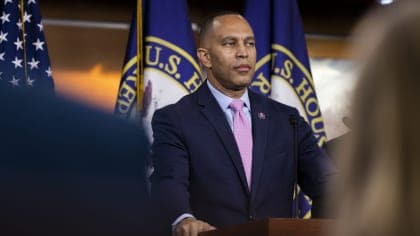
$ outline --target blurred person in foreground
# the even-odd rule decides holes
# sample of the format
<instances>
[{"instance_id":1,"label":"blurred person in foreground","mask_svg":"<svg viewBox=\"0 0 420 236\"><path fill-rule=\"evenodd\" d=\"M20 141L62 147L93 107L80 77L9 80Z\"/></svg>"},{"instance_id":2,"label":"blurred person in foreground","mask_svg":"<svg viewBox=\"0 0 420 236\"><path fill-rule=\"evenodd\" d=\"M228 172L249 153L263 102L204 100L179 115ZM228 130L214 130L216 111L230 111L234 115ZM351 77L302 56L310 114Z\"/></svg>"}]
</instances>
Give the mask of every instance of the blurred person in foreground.
<instances>
[{"instance_id":1,"label":"blurred person in foreground","mask_svg":"<svg viewBox=\"0 0 420 236\"><path fill-rule=\"evenodd\" d=\"M0 107L1 111L0 122L0 235L142 235L146 218L148 195L145 170L146 156L148 152L148 142L141 129L116 118L75 103L47 95L41 91L12 89L8 86L0 85Z\"/></svg>"},{"instance_id":2,"label":"blurred person in foreground","mask_svg":"<svg viewBox=\"0 0 420 236\"><path fill-rule=\"evenodd\" d=\"M335 207L340 209L338 213L340 220L332 235L349 236L363 236L420 235L420 143L419 139L420 129L420 78L419 74L420 66L420 7L419 3L398 1L391 6L371 14L358 28L355 45L358 49L361 68L360 72L359 83L356 89L353 111L353 127L349 143L341 148L340 169L342 175L336 187L333 197Z\"/></svg>"}]
</instances>

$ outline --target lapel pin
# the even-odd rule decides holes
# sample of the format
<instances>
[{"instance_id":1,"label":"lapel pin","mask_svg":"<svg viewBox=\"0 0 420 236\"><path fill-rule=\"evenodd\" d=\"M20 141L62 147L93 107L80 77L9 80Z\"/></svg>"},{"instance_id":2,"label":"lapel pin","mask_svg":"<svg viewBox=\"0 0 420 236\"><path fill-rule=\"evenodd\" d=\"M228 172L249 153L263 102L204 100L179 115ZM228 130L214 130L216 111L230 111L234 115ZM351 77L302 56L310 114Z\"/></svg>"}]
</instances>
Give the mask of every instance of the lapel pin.
<instances>
[{"instance_id":1,"label":"lapel pin","mask_svg":"<svg viewBox=\"0 0 420 236\"><path fill-rule=\"evenodd\" d=\"M258 118L261 120L265 120L266 119L266 115L262 112L258 112Z\"/></svg>"}]
</instances>

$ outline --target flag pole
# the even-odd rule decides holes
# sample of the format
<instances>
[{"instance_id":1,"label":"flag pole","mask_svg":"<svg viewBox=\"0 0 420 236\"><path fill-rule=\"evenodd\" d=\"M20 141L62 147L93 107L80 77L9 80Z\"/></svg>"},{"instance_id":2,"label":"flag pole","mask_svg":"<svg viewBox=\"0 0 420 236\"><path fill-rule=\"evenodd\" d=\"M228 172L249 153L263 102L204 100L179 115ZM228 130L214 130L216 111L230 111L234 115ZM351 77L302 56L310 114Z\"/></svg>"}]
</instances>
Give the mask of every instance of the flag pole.
<instances>
[{"instance_id":1,"label":"flag pole","mask_svg":"<svg viewBox=\"0 0 420 236\"><path fill-rule=\"evenodd\" d=\"M22 32L23 52L23 59L24 67L23 65L25 76L25 82L28 86L28 80L27 63L26 47L25 30L25 23L24 19L25 5L24 0L20 0L20 17L22 24Z\"/></svg>"},{"instance_id":2,"label":"flag pole","mask_svg":"<svg viewBox=\"0 0 420 236\"><path fill-rule=\"evenodd\" d=\"M144 83L143 62L143 17L142 0L137 0L137 82L137 102L138 112L141 112L142 108L144 91Z\"/></svg>"}]
</instances>

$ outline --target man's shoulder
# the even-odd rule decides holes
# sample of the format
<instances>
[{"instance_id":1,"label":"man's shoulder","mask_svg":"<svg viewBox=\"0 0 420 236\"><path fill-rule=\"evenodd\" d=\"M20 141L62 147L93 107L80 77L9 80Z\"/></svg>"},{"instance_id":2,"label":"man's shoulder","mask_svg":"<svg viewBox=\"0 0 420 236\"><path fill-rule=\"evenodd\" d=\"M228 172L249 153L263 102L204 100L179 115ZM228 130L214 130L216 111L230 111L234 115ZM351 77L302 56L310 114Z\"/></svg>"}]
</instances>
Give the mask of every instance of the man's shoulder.
<instances>
[{"instance_id":1,"label":"man's shoulder","mask_svg":"<svg viewBox=\"0 0 420 236\"><path fill-rule=\"evenodd\" d=\"M275 109L281 112L287 113L290 114L295 114L299 112L293 107L277 101L272 99L273 98L267 98Z\"/></svg>"},{"instance_id":2,"label":"man's shoulder","mask_svg":"<svg viewBox=\"0 0 420 236\"><path fill-rule=\"evenodd\" d=\"M260 94L254 93L256 92L251 92L254 99L259 101L260 102L267 104L267 109L272 110L276 112L285 113L285 114L294 115L298 114L298 113L297 109L293 107L277 101L273 99Z\"/></svg>"},{"instance_id":3,"label":"man's shoulder","mask_svg":"<svg viewBox=\"0 0 420 236\"><path fill-rule=\"evenodd\" d=\"M160 108L155 111L155 115L158 114L183 114L187 113L193 109L197 104L196 93L191 93L193 94L188 94L179 99L178 101L172 104L169 104Z\"/></svg>"}]
</instances>

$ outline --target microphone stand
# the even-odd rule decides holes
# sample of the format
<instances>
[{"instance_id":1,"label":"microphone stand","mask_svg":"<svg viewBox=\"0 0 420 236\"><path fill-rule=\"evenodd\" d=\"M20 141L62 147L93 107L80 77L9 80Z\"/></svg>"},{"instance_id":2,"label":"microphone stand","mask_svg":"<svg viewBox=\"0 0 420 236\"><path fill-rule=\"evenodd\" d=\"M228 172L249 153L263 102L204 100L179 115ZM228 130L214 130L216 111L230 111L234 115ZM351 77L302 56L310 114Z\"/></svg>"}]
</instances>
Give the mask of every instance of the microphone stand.
<instances>
[{"instance_id":1,"label":"microphone stand","mask_svg":"<svg viewBox=\"0 0 420 236\"><path fill-rule=\"evenodd\" d=\"M292 114L289 118L290 123L293 127L293 158L295 170L295 181L293 191L294 200L293 203L293 218L299 218L299 206L298 185L298 123L296 117Z\"/></svg>"}]
</instances>

